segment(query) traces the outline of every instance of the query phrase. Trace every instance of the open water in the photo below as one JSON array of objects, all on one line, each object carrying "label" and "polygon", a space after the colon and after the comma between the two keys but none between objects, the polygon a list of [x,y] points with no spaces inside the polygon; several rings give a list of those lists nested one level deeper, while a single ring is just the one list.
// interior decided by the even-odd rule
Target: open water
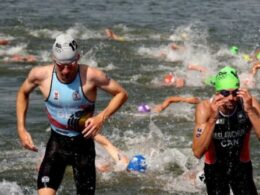
[{"label": "open water", "polygon": [[[205,86],[202,82],[205,76],[200,73],[187,70],[187,65],[191,63],[206,66],[209,73],[215,73],[217,69],[226,65],[231,65],[236,67],[242,77],[246,78],[251,66],[243,58],[243,54],[249,54],[259,45],[260,33],[260,2],[256,0],[164,0],[160,1],[150,0],[70,0],[50,1],[28,0],[24,1],[2,0],[0,4],[0,38],[9,39],[10,45],[0,46],[0,189],[0,195],[36,195],[36,181],[37,175],[36,166],[40,161],[45,148],[45,144],[49,136],[48,123],[44,109],[43,99],[37,90],[32,94],[27,119],[27,125],[36,145],[40,148],[40,152],[34,153],[23,149],[19,142],[16,131],[15,102],[17,89],[25,78],[28,72],[33,66],[51,63],[51,48],[55,37],[61,32],[68,32],[77,38],[81,51],[81,63],[100,68],[126,88],[129,94],[129,100],[105,125],[102,132],[106,136],[129,157],[139,153],[146,157],[148,168],[146,174],[134,174],[116,171],[105,173],[98,173],[96,194],[118,195],[125,194],[133,195],[140,194],[154,195],[165,194],[205,194],[205,186],[186,174],[195,170],[200,170],[203,162],[194,158],[191,151],[192,135],[194,120],[194,105],[181,103],[173,105],[160,114],[138,112],[137,106],[142,103],[146,103],[151,107],[163,101],[166,97],[175,95],[186,96],[198,96],[202,98],[210,98],[214,91],[211,87]],[[254,180],[260,193],[260,156],[259,143],[253,132],[251,139],[251,150],[254,172]],[[170,72],[174,72],[177,76],[186,78],[186,86],[182,89],[164,85],[163,77]],[[72,171],[67,169],[59,194],[64,195],[70,195],[75,193]],[[10,58],[13,54],[34,55],[39,59],[36,63],[24,63],[10,62]],[[126,40],[122,42],[108,40],[104,33],[104,29],[109,27]],[[97,102],[97,113],[104,108],[110,98],[101,91]],[[259,75],[256,74],[256,86],[249,88],[253,95],[260,99],[259,82]],[[168,45],[174,42],[184,46],[185,50],[181,53],[171,51]],[[239,47],[239,54],[234,56],[228,49],[233,45]],[[101,150],[97,158],[108,158],[106,153]]]}]

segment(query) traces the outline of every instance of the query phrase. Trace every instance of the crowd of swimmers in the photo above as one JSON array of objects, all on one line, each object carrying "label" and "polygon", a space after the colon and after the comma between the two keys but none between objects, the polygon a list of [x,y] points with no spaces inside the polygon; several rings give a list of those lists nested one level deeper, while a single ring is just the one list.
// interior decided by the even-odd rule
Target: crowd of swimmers
[{"label": "crowd of swimmers", "polygon": [[[71,151],[63,144],[66,142],[74,144],[76,139],[79,138],[80,145],[78,149],[82,146],[88,146],[92,147],[92,142],[84,143],[87,141],[81,138],[81,133],[86,138],[92,137],[94,141],[103,146],[116,163],[123,165],[124,170],[145,173],[147,168],[145,157],[139,153],[130,158],[116,147],[104,136],[98,133],[105,120],[118,110],[123,103],[127,100],[127,93],[117,82],[109,78],[101,71],[87,66],[83,67],[78,62],[80,55],[77,50],[77,44],[73,37],[66,35],[61,35],[57,37],[53,46],[53,64],[43,67],[33,68],[18,92],[17,101],[18,134],[22,143],[25,148],[33,151],[37,151],[30,135],[26,130],[24,123],[27,109],[28,97],[31,92],[40,84],[45,85],[41,89],[43,95],[47,97],[46,106],[52,130],[52,132],[49,143],[56,143],[53,145],[48,145],[44,159],[39,169],[38,186],[39,190],[44,192],[44,185],[51,184],[48,188],[57,190],[61,181],[61,177],[52,183],[46,180],[45,172],[51,175],[49,177],[56,177],[53,171],[49,171],[48,167],[51,166],[58,168],[56,164],[51,164],[52,154],[55,158],[57,154],[51,152],[58,149],[54,145],[59,142],[59,146],[66,151]],[[253,122],[258,118],[258,108],[253,97],[253,106],[251,96],[246,89],[240,89],[240,82],[235,69],[228,67],[224,67],[217,74],[210,78],[207,84],[212,85],[216,91],[215,98],[206,101],[196,97],[169,96],[162,103],[155,106],[154,111],[159,113],[166,109],[172,103],[182,102],[192,104],[199,104],[201,108],[205,110],[205,114],[196,112],[196,117],[201,114],[205,121],[196,120],[196,127],[194,130],[194,137],[193,152],[196,157],[200,158],[206,151],[197,148],[202,140],[206,142],[207,148],[210,144],[210,141],[202,136],[203,131],[208,131],[212,134],[213,129],[209,125],[205,127],[205,123],[212,123],[207,121],[211,116],[212,109],[216,112],[212,119],[215,124],[221,123],[216,115],[220,112],[215,107],[223,109],[223,116],[230,111],[238,111],[252,113],[251,124],[249,118],[241,119],[241,124],[246,124],[249,132],[252,125],[255,129],[257,123]],[[77,79],[80,71],[84,76],[84,82],[88,84],[92,82],[95,90],[91,90],[91,86],[84,90],[90,92],[93,102],[86,98],[84,100],[91,110],[92,114],[89,118],[84,121],[84,126],[81,130],[82,132],[76,132],[74,125],[80,121],[80,116],[68,109],[72,114],[72,126],[67,126],[62,123],[64,119],[58,115],[55,109],[61,108],[54,102],[60,98],[66,99],[65,95],[62,97],[58,96],[64,92],[61,88],[71,93],[69,88],[74,86],[67,86],[72,81],[84,88]],[[113,96],[106,109],[96,116],[93,115],[96,93],[96,88],[101,88]],[[177,76],[173,73],[169,73],[163,79],[165,85],[180,88],[185,86],[185,79]],[[259,60],[260,56],[260,50],[256,50],[253,54],[247,57],[248,63],[252,63],[252,74],[255,75],[258,68],[260,68]],[[31,63],[37,61],[36,57],[31,55],[23,56],[17,54],[10,57],[10,61],[15,62]],[[106,29],[105,34],[109,39],[117,41],[125,41],[124,37],[116,35],[111,29]],[[207,68],[197,64],[189,64],[187,69],[191,71],[197,71],[201,73],[208,72]],[[78,180],[86,176],[82,173],[77,173],[80,168],[82,162],[77,158],[72,157],[75,162],[75,174]],[[97,169],[103,172],[108,171],[110,165],[102,164],[96,164]],[[149,112],[152,110],[146,105],[142,105],[138,107],[138,111],[143,112]],[[49,88],[50,80],[56,85],[51,85],[51,92],[53,92],[53,96],[47,96],[45,88]],[[171,44],[170,49],[181,51],[186,49],[176,44]],[[73,101],[80,99],[82,91],[72,94]],[[208,192],[213,191],[211,181],[207,180]],[[5,46],[11,43],[7,40],[0,40],[1,46]],[[94,179],[92,178],[93,187],[83,190],[89,190],[92,194],[95,189]],[[231,52],[236,55],[239,51],[232,47]],[[82,157],[86,155],[86,151],[79,150]],[[60,175],[63,175],[64,169],[59,167]],[[64,47],[64,53],[60,52],[60,47]],[[247,101],[238,103],[240,98]],[[240,110],[235,109],[237,103]],[[82,107],[85,103],[78,102]],[[46,72],[48,79],[42,73]],[[260,134],[257,127],[256,134]],[[253,193],[255,187],[251,185]],[[64,155],[67,160],[71,158]],[[71,58],[66,58],[69,53]],[[67,135],[67,129],[71,135]],[[229,125],[224,122],[222,121],[224,125]],[[83,188],[81,185],[76,188]],[[74,139],[69,139],[72,137],[77,137]],[[212,160],[212,156],[207,158]],[[61,162],[61,158],[56,161]],[[239,189],[237,186],[233,189]],[[18,103],[22,101],[22,105]],[[56,74],[51,74],[55,71]]]}]

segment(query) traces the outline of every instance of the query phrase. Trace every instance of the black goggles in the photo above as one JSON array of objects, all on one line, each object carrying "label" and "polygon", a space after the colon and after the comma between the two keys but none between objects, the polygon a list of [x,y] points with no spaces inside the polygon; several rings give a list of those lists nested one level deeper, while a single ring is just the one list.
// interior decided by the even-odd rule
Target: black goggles
[{"label": "black goggles", "polygon": [[237,94],[239,90],[237,89],[232,91],[226,90],[220,90],[219,92],[222,96],[227,97],[230,95],[234,96],[233,97],[237,96]]}]

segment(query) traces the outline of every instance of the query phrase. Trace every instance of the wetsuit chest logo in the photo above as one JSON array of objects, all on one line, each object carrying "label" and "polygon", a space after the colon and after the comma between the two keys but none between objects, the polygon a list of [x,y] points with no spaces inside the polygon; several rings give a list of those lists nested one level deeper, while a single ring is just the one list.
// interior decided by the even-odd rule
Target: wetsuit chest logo
[{"label": "wetsuit chest logo", "polygon": [[239,111],[241,112],[238,112],[237,116],[237,120],[239,124],[242,124],[247,122],[247,116],[243,113],[245,112]]},{"label": "wetsuit chest logo", "polygon": [[221,125],[225,124],[225,118],[219,118],[218,120],[217,118],[216,124],[223,124]]},{"label": "wetsuit chest logo", "polygon": [[52,99],[57,100],[59,99],[59,92],[55,90],[54,93],[54,98]]},{"label": "wetsuit chest logo", "polygon": [[74,101],[78,101],[82,99],[81,98],[79,91],[74,91],[72,95],[72,97]]}]

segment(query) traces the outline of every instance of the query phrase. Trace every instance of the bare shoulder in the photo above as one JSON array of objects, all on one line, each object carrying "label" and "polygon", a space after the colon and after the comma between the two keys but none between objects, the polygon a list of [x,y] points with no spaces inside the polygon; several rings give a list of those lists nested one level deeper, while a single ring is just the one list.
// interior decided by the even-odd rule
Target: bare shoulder
[{"label": "bare shoulder", "polygon": [[53,69],[54,66],[51,64],[52,65],[37,66],[31,69],[30,73],[29,71],[28,79],[29,81],[34,82],[39,84],[42,81],[48,78],[49,78],[52,73]]},{"label": "bare shoulder", "polygon": [[207,120],[211,113],[210,114],[211,110],[210,105],[210,100],[208,99],[206,100],[204,100],[199,103],[196,108],[196,112],[195,117],[196,122],[201,123],[205,122]]},{"label": "bare shoulder", "polygon": [[93,82],[98,84],[102,84],[103,82],[103,84],[109,81],[109,77],[102,71],[96,68],[88,66],[89,65],[81,65],[81,70],[85,76],[86,80],[89,82]]},{"label": "bare shoulder", "polygon": [[209,108],[210,104],[210,100],[209,99],[205,99],[205,100],[200,101],[199,105],[198,103],[196,109],[199,110],[203,109],[204,110]]}]

